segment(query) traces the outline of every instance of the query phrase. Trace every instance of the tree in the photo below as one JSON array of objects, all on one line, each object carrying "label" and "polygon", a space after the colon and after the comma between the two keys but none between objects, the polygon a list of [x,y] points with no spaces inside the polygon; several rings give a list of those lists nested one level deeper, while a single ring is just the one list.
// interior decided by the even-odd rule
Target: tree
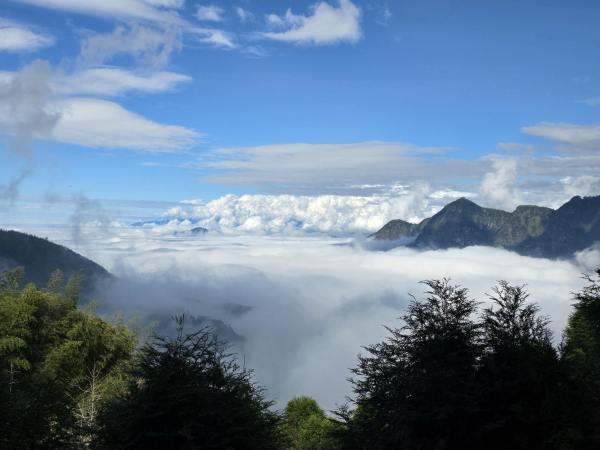
[{"label": "tree", "polygon": [[[574,306],[574,311],[569,317],[567,326],[564,333],[564,344],[562,348],[562,361],[567,367],[571,376],[571,382],[577,384],[579,395],[577,408],[571,408],[571,413],[574,417],[574,421],[580,424],[582,438],[587,448],[597,448],[600,444],[600,385],[598,381],[600,377],[600,282],[588,275],[582,275],[589,284],[580,291],[573,294]],[[594,271],[600,280],[600,267]]]},{"label": "tree", "polygon": [[423,282],[430,288],[427,299],[420,303],[414,297],[402,319],[406,325],[399,329],[388,329],[392,335],[388,340],[365,348],[371,356],[359,356],[359,366],[351,371],[359,378],[351,379],[358,409],[352,413],[346,408],[338,409],[338,415],[347,422],[347,431],[341,434],[347,448],[377,449],[382,448],[424,449],[433,448],[466,448],[478,410],[476,402],[476,375],[477,361],[481,353],[480,326],[471,319],[479,304],[469,298],[467,289],[449,285],[449,281],[430,280]]},{"label": "tree", "polygon": [[[118,315],[110,324],[98,316],[92,308],[81,310],[77,309],[83,278],[82,272],[76,272],[65,286],[63,274],[57,270],[44,290],[31,283],[19,291],[19,284],[24,272],[21,267],[10,272],[0,274],[0,409],[5,415],[0,414],[0,442],[7,448],[69,448],[90,441],[89,427],[93,421],[93,416],[82,421],[81,413],[90,403],[90,396],[96,403],[99,384],[113,389],[121,382],[125,368],[133,356],[137,338]],[[102,395],[111,392],[104,388]]]},{"label": "tree", "polygon": [[505,281],[501,281],[489,297],[496,306],[485,309],[482,315],[482,327],[485,346],[479,367],[481,448],[493,447],[498,449],[577,448],[577,425],[571,421],[568,411],[570,406],[576,407],[577,389],[569,380],[568,372],[561,362],[559,352],[552,346],[552,334],[547,326],[549,322],[547,317],[539,315],[539,306],[527,302],[528,295],[522,286],[511,286]]},{"label": "tree", "polygon": [[324,410],[319,406],[316,400],[308,396],[295,397],[288,402],[283,414],[282,429],[287,441],[287,448],[291,450],[324,450],[336,448],[336,440],[333,435],[334,430],[340,427],[339,422],[331,418],[327,417]]},{"label": "tree", "polygon": [[251,371],[239,367],[228,350],[230,346],[220,341],[206,328],[191,334],[183,334],[185,316],[176,319],[178,326],[176,338],[154,335],[154,341],[145,345],[132,369],[126,392],[106,402],[101,409],[98,418],[99,427],[95,447],[110,449],[260,449],[278,448],[279,436],[279,415],[268,410],[274,403],[266,400],[266,391],[251,381]]}]

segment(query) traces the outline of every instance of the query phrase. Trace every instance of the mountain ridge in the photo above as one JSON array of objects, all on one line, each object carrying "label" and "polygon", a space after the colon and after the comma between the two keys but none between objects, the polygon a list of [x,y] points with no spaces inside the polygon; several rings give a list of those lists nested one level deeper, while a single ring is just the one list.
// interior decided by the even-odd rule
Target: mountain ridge
[{"label": "mountain ridge", "polygon": [[39,287],[45,287],[54,271],[58,269],[62,271],[67,279],[77,270],[83,269],[85,278],[84,285],[87,292],[98,281],[115,279],[115,277],[100,265],[64,246],[52,242],[43,238],[13,230],[0,229],[0,270],[9,270],[22,265],[26,269],[22,285],[33,282]]},{"label": "mountain ridge", "polygon": [[506,248],[523,255],[550,258],[559,258],[572,257],[575,252],[583,250],[600,240],[600,197],[584,197],[576,196],[556,210],[546,207],[531,205],[520,205],[512,212],[482,207],[464,197],[448,204],[431,218],[425,219],[417,225],[400,220],[391,221],[369,237],[378,240],[393,240],[404,236],[416,238],[407,246],[415,248],[433,248],[437,249],[460,248],[477,245]]}]

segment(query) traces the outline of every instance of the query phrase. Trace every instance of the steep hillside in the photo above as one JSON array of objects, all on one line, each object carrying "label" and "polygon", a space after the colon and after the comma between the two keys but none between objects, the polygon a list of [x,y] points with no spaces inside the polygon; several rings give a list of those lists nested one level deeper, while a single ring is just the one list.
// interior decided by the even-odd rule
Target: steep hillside
[{"label": "steep hillside", "polygon": [[6,270],[21,266],[25,267],[25,277],[22,284],[33,282],[41,287],[45,287],[52,273],[58,269],[62,270],[68,278],[76,270],[83,269],[86,277],[86,287],[90,287],[95,281],[103,279],[114,278],[108,271],[99,265],[65,247],[35,236],[15,231],[0,229],[0,270]]},{"label": "steep hillside", "polygon": [[414,224],[401,220],[393,220],[389,222],[377,232],[368,237],[377,240],[395,240],[401,237],[409,237],[421,232],[424,227],[430,219],[428,218],[422,221],[418,224]]},{"label": "steep hillside", "polygon": [[493,241],[493,245],[507,248],[514,248],[521,244],[528,239],[537,238],[544,233],[548,225],[551,215],[555,212],[550,208],[526,205],[522,205],[517,207],[495,236]]},{"label": "steep hillside", "polygon": [[532,237],[523,242],[517,249],[519,253],[533,256],[558,257],[569,255],[589,247],[595,242],[600,240],[600,196],[583,198],[576,196],[552,213],[545,232],[538,237]]}]

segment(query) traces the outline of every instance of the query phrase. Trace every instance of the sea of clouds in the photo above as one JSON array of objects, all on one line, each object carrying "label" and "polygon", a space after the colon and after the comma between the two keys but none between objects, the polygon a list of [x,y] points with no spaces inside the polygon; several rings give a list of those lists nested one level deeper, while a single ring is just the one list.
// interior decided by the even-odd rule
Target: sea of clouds
[{"label": "sea of clouds", "polygon": [[[364,346],[384,340],[388,333],[383,326],[402,326],[398,318],[403,314],[412,294],[418,299],[423,297],[424,286],[420,280],[448,277],[455,283],[470,288],[471,296],[485,303],[488,294],[501,278],[513,284],[526,284],[531,297],[552,320],[551,326],[557,345],[571,309],[571,292],[579,290],[585,283],[580,277],[600,265],[600,249],[590,249],[580,253],[572,261],[555,261],[524,257],[502,249],[477,247],[419,252],[405,247],[406,241],[391,243],[374,243],[362,238],[334,238],[322,235],[300,236],[272,236],[206,234],[195,238],[157,234],[150,229],[134,229],[126,227],[104,235],[94,228],[82,228],[77,243],[67,228],[33,229],[28,231],[72,248],[102,265],[119,277],[118,281],[95,292],[92,296],[104,298],[101,313],[142,310],[144,321],[161,320],[158,332],[169,333],[174,329],[170,317],[186,312],[197,318],[206,318],[232,341],[241,360],[256,371],[256,381],[268,388],[271,398],[277,398],[279,408],[295,395],[312,395],[325,409],[332,409],[352,393],[347,378]],[[207,322],[188,321],[189,332]]]}]

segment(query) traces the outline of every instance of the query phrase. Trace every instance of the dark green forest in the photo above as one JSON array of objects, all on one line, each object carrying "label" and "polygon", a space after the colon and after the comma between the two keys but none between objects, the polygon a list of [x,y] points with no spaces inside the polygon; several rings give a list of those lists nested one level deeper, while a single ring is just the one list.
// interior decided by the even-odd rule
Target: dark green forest
[{"label": "dark green forest", "polygon": [[253,378],[253,371],[235,361],[235,348],[219,340],[207,328],[186,334],[186,316],[176,317],[177,335],[163,336],[152,331],[153,324],[141,326],[138,319],[127,322],[119,312],[109,317],[97,315],[97,303],[81,305],[83,271],[74,272],[67,282],[59,269],[44,287],[23,283],[24,268],[0,273],[0,449],[270,449],[293,450],[376,449],[591,449],[600,446],[600,269],[586,278],[587,286],[573,294],[573,309],[562,337],[553,336],[537,305],[529,302],[525,288],[501,281],[490,292],[491,307],[483,308],[464,287],[452,285],[450,280],[427,280],[424,299],[412,298],[398,328],[388,327],[389,337],[381,343],[367,343],[348,380],[338,380],[352,385],[353,396],[333,411],[325,412],[309,394],[291,399],[283,410],[276,410],[266,388]]},{"label": "dark green forest", "polygon": [[0,270],[5,270],[20,266],[28,268],[23,275],[22,284],[34,283],[40,286],[45,286],[54,271],[61,270],[68,279],[75,271],[84,269],[86,276],[83,281],[86,293],[90,291],[95,283],[113,280],[114,276],[98,264],[64,246],[52,242],[47,239],[13,230],[0,229]]}]

